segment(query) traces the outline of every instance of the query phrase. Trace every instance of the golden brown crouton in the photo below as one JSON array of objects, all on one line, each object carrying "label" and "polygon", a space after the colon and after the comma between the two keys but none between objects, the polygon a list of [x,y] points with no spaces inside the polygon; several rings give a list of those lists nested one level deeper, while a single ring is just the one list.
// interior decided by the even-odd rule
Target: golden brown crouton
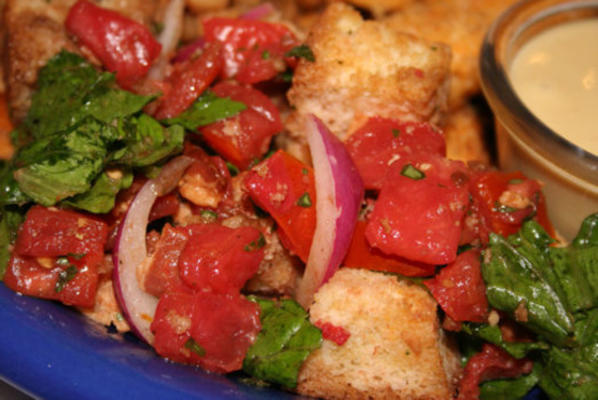
[{"label": "golden brown crouton", "polygon": [[304,115],[315,114],[342,140],[371,116],[393,117],[405,120],[440,122],[446,110],[446,100],[448,93],[450,54],[448,47],[418,39],[412,35],[396,32],[383,23],[375,21],[364,21],[358,12],[343,3],[336,3],[329,6],[308,35],[307,44],[315,55],[314,63],[302,58],[295,71],[292,86],[288,94],[289,103],[296,109],[287,120],[287,127],[295,137],[302,137]]},{"label": "golden brown crouton", "polygon": [[322,347],[311,354],[303,365],[300,371],[297,390],[301,394],[332,399],[451,399],[460,370],[458,354],[449,343],[439,325],[436,303],[425,289],[392,276],[370,271],[344,268],[340,270],[316,293],[314,302],[310,309],[311,322],[330,323],[351,333],[347,342],[340,346],[329,340],[324,340]]},{"label": "golden brown crouton", "polygon": [[446,141],[447,158],[466,162],[471,161],[479,161],[489,165],[491,159],[487,144],[486,129],[488,128],[485,123],[484,118],[476,108],[472,104],[467,104],[450,113],[448,117],[447,122],[443,129]]},{"label": "golden brown crouton", "polygon": [[[38,71],[53,56],[63,49],[71,51],[78,51],[77,46],[68,38],[64,26],[64,22],[69,9],[77,0],[55,0],[51,1],[41,0],[6,0],[6,7],[3,24],[5,30],[7,42],[3,56],[4,60],[9,105],[13,119],[18,122],[24,117],[30,105],[31,95],[34,89]],[[158,0],[106,0],[101,3],[102,7],[113,9],[141,22],[149,23]]]},{"label": "golden brown crouton", "polygon": [[396,30],[410,33],[432,41],[438,41],[450,45],[453,55],[451,70],[452,74],[451,89],[449,100],[449,108],[453,109],[462,106],[472,94],[479,92],[480,88],[478,80],[477,68],[479,52],[484,35],[492,21],[515,0],[426,0],[414,3],[389,17],[385,21]]},{"label": "golden brown crouton", "polygon": [[[370,11],[374,17],[380,17],[391,12],[396,11],[408,6],[418,0],[346,0],[346,2],[365,9]],[[327,0],[330,1],[337,1],[335,0]]]}]

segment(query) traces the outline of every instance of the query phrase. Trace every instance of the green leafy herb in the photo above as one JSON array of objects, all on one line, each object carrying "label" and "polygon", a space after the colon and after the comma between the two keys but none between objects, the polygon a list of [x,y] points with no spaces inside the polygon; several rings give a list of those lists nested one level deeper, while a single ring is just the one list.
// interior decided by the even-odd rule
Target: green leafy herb
[{"label": "green leafy herb", "polygon": [[310,194],[306,192],[298,199],[296,204],[301,207],[308,208],[312,206],[312,201],[309,195]]},{"label": "green leafy herb", "polygon": [[541,368],[539,363],[536,363],[531,373],[514,379],[499,379],[485,382],[480,385],[480,400],[504,400],[521,399],[537,384],[541,373]]},{"label": "green leafy herb", "polygon": [[315,57],[311,49],[308,45],[304,44],[303,44],[293,48],[287,52],[285,53],[285,57],[296,57],[303,58],[310,62],[314,62],[315,61]]},{"label": "green leafy herb", "polygon": [[55,285],[55,292],[60,293],[68,282],[75,278],[76,274],[78,273],[78,269],[74,265],[70,265],[59,273],[58,279]]},{"label": "green leafy herb", "polygon": [[202,218],[208,220],[213,221],[217,219],[218,218],[218,214],[215,212],[211,210],[202,210],[200,214]]},{"label": "green leafy herb", "polygon": [[167,125],[178,124],[189,130],[194,131],[199,127],[207,125],[217,121],[223,119],[233,116],[246,109],[246,105],[240,102],[234,101],[228,98],[222,98],[217,96],[212,92],[207,90],[196,100],[190,108],[175,118],[168,119],[161,121]]},{"label": "green leafy herb", "polygon": [[116,196],[120,190],[130,187],[133,181],[133,173],[117,171],[110,174],[103,172],[97,179],[89,191],[65,200],[63,203],[68,205],[94,213],[107,213],[114,207]]},{"label": "green leafy herb", "polygon": [[270,57],[270,52],[268,50],[264,50],[262,53],[261,58],[265,60],[269,59]]},{"label": "green leafy herb", "polygon": [[519,211],[520,209],[504,205],[496,201],[494,205],[494,209],[496,212],[505,213],[509,213]]},{"label": "green leafy herb", "polygon": [[308,169],[306,168],[302,168],[301,172],[302,172],[303,175],[308,175],[309,173]]},{"label": "green leafy herb", "polygon": [[530,352],[534,350],[545,350],[549,348],[548,344],[542,341],[530,342],[508,342],[503,339],[499,326],[491,326],[487,324],[465,323],[462,326],[463,332],[479,338],[496,345],[502,348],[514,357],[518,359],[525,357]]},{"label": "green leafy herb", "polygon": [[233,177],[238,175],[240,172],[239,168],[235,165],[229,162],[226,162],[227,170],[228,168],[229,172]]},{"label": "green leafy herb", "polygon": [[206,352],[204,348],[197,343],[193,338],[190,338],[185,342],[184,347],[189,350],[201,357],[205,356]]},{"label": "green leafy herb", "polygon": [[12,206],[7,206],[2,209],[0,224],[0,280],[3,279],[10,257],[10,246],[15,243],[18,228],[22,223],[24,219],[23,212],[18,207]]},{"label": "green leafy herb", "polygon": [[303,362],[312,351],[320,347],[322,340],[321,332],[309,322],[307,313],[294,300],[281,300],[280,302],[251,298],[258,303],[261,309],[260,317],[262,329],[253,345],[249,349],[243,364],[243,370],[250,375],[262,380],[279,384],[285,387],[292,388],[296,387],[299,370]]},{"label": "green leafy herb", "polygon": [[255,251],[262,248],[266,245],[266,241],[264,236],[261,232],[259,238],[251,242],[244,247],[244,251],[248,252]]},{"label": "green leafy herb", "polygon": [[425,178],[425,174],[411,164],[407,164],[402,168],[401,173],[401,175],[414,180],[420,180]]},{"label": "green leafy herb", "polygon": [[392,131],[393,137],[398,138],[400,134],[400,130],[395,128],[396,129],[392,129]]}]

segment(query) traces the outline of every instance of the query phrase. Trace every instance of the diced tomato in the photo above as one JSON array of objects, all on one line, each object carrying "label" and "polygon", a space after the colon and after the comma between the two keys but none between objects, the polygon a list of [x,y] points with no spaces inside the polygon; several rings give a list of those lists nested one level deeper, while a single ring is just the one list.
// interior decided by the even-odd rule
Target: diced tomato
[{"label": "diced tomato", "polygon": [[261,232],[254,228],[250,227],[229,228],[218,224],[199,224],[189,225],[185,227],[190,237],[182,251],[179,260],[179,274],[184,283],[194,289],[200,289],[211,288],[214,292],[225,293],[231,293],[238,292],[251,277],[257,272],[264,255],[265,240]]},{"label": "diced tomato", "polygon": [[147,272],[144,283],[145,291],[159,298],[165,291],[181,286],[182,282],[179,276],[179,270],[178,266],[180,254],[187,243],[189,236],[184,228],[174,228],[170,225],[166,224],[163,229],[160,238],[152,255],[152,260]]},{"label": "diced tomato", "polygon": [[503,378],[514,378],[531,372],[533,365],[533,361],[526,359],[516,359],[498,347],[490,344],[484,344],[481,352],[476,354],[470,358],[464,370],[464,375],[459,385],[459,400],[478,400],[480,393],[479,384],[487,380]]},{"label": "diced tomato", "polygon": [[155,336],[154,346],[158,354],[178,362],[196,364],[207,370],[220,373],[226,373],[240,369],[247,350],[253,343],[261,327],[259,319],[259,307],[238,294],[225,295],[208,292],[192,293],[185,289],[178,291],[164,294],[160,299],[151,328]]},{"label": "diced tomato", "polygon": [[483,322],[487,321],[488,305],[485,284],[482,277],[480,263],[480,254],[478,250],[469,250],[458,255],[455,261],[442,269],[433,279],[423,282],[430,290],[433,296],[445,312],[453,321],[460,322],[466,321]]},{"label": "diced tomato", "polygon": [[0,159],[9,159],[12,155],[14,151],[10,138],[10,133],[13,129],[13,126],[9,116],[8,108],[6,103],[6,99],[4,94],[0,92]]},{"label": "diced tomato", "polygon": [[398,161],[390,165],[377,201],[366,228],[365,235],[370,245],[379,249],[383,252],[412,260],[429,264],[446,264],[455,260],[462,228],[462,222],[468,203],[468,195],[465,166],[459,162],[447,160],[439,156],[431,156],[416,162],[403,163]]},{"label": "diced tomato", "polygon": [[269,98],[259,91],[250,87],[236,84],[232,82],[222,82],[213,87],[213,92],[220,97],[227,97],[245,104],[247,108],[236,115],[209,125],[200,129],[205,141],[224,158],[242,169],[246,168],[266,153],[269,147],[271,137],[282,130],[282,124],[280,120],[279,111]]},{"label": "diced tomato", "polygon": [[285,25],[256,20],[227,18],[216,17],[204,20],[204,34],[207,42],[221,42],[224,47],[223,57],[225,66],[222,74],[222,78],[233,78],[242,83],[251,84],[271,79],[286,68],[284,54],[297,44],[297,39]]},{"label": "diced tomato", "polygon": [[544,197],[537,181],[526,178],[521,172],[515,172],[509,173],[497,171],[485,171],[474,175],[470,182],[470,189],[473,201],[471,212],[477,224],[470,228],[476,230],[475,235],[479,236],[483,243],[487,243],[489,233],[494,232],[506,236],[516,233],[526,219],[533,218],[545,228],[550,235],[554,237],[554,229],[547,216]]},{"label": "diced tomato", "polygon": [[225,373],[240,369],[248,349],[252,345],[261,329],[259,314],[259,306],[238,294],[227,294],[203,293],[197,295],[191,335],[194,339],[206,352],[205,356],[201,358],[199,364],[205,369],[209,371]]},{"label": "diced tomato", "polygon": [[216,43],[204,47],[203,52],[196,58],[177,64],[174,71],[169,77],[167,83],[168,89],[161,99],[157,110],[154,115],[158,119],[172,118],[177,116],[191,106],[196,99],[201,95],[218,76],[223,66],[221,56],[221,46]]},{"label": "diced tomato", "polygon": [[178,197],[175,194],[171,193],[163,196],[158,197],[154,203],[150,212],[149,221],[154,221],[161,218],[174,215],[178,212],[180,204]]},{"label": "diced tomato", "polygon": [[280,149],[274,154],[252,169],[244,180],[244,185],[253,201],[260,207],[267,211],[275,220],[279,228],[278,233],[283,245],[306,262],[308,257],[316,223],[316,216],[315,205],[316,197],[313,169]]},{"label": "diced tomato", "polygon": [[104,245],[107,239],[108,229],[106,223],[95,218],[77,212],[44,207],[37,205],[29,210],[22,226],[19,231],[15,246],[14,252],[22,256],[41,257],[56,257],[71,254],[103,254]]},{"label": "diced tomato", "polygon": [[160,43],[155,40],[147,27],[116,12],[105,9],[85,0],[79,0],[70,10],[66,19],[65,25],[68,32],[76,36],[85,46],[89,48],[108,70],[116,73],[116,78],[119,84],[126,88],[130,88],[137,82],[146,75],[154,60],[159,56],[161,49]]},{"label": "diced tomato", "polygon": [[155,334],[153,346],[157,353],[173,361],[183,363],[196,364],[200,362],[201,357],[201,351],[193,351],[193,342],[191,338],[191,332],[192,320],[195,307],[195,300],[197,296],[189,290],[181,287],[180,289],[166,293],[160,297],[150,329]]},{"label": "diced tomato", "polygon": [[353,233],[352,241],[347,254],[343,262],[343,267],[354,268],[362,268],[370,270],[388,272],[400,274],[406,276],[430,276],[434,274],[436,266],[412,261],[396,256],[384,254],[379,250],[370,246],[365,237],[365,233],[367,222],[366,220],[358,220]]},{"label": "diced tomato", "polygon": [[223,159],[217,156],[210,156],[201,148],[186,142],[184,149],[184,154],[195,159],[189,168],[187,168],[179,184],[179,191],[183,197],[197,205],[206,207],[217,208],[222,201],[227,199],[231,193],[231,178],[230,173]]},{"label": "diced tomato", "polygon": [[332,323],[319,320],[313,324],[322,331],[322,337],[335,343],[340,346],[344,344],[349,338],[351,334],[347,330],[340,326],[333,325]]},{"label": "diced tomato", "polygon": [[347,148],[357,167],[363,179],[366,189],[380,189],[386,172],[390,163],[407,155],[422,154],[436,154],[443,157],[446,152],[445,140],[442,132],[427,123],[411,122],[403,122],[379,117],[369,118],[365,124],[351,135],[347,141]]},{"label": "diced tomato", "polygon": [[[94,304],[98,281],[98,265],[101,261],[101,255],[87,255],[79,259],[79,256],[61,257],[60,261],[55,257],[50,257],[39,259],[13,254],[8,264],[4,279],[6,286],[17,292],[30,296],[62,301],[64,304],[91,308]],[[66,266],[64,260],[69,260]]]}]

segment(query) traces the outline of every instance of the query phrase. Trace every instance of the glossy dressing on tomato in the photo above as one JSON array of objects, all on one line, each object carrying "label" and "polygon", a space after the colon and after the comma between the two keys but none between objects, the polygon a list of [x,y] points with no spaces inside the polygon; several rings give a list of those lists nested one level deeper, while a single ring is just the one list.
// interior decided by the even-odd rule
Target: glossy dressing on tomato
[{"label": "glossy dressing on tomato", "polygon": [[598,18],[589,19],[565,23],[546,30],[525,43],[515,57],[510,68],[510,80],[517,94],[528,108],[550,128],[576,145],[594,154],[598,153]]}]

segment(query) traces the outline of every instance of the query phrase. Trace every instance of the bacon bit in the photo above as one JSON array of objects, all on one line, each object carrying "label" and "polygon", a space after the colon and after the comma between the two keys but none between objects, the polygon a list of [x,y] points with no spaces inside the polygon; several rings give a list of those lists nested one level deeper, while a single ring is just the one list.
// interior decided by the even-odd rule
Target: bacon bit
[{"label": "bacon bit", "polygon": [[349,338],[351,333],[342,327],[334,325],[328,322],[324,322],[320,320],[317,320],[314,325],[322,331],[322,335],[324,339],[332,341],[340,346],[344,344]]},{"label": "bacon bit", "polygon": [[518,322],[527,322],[528,320],[528,312],[525,301],[521,301],[518,305],[514,312],[515,317]]}]

